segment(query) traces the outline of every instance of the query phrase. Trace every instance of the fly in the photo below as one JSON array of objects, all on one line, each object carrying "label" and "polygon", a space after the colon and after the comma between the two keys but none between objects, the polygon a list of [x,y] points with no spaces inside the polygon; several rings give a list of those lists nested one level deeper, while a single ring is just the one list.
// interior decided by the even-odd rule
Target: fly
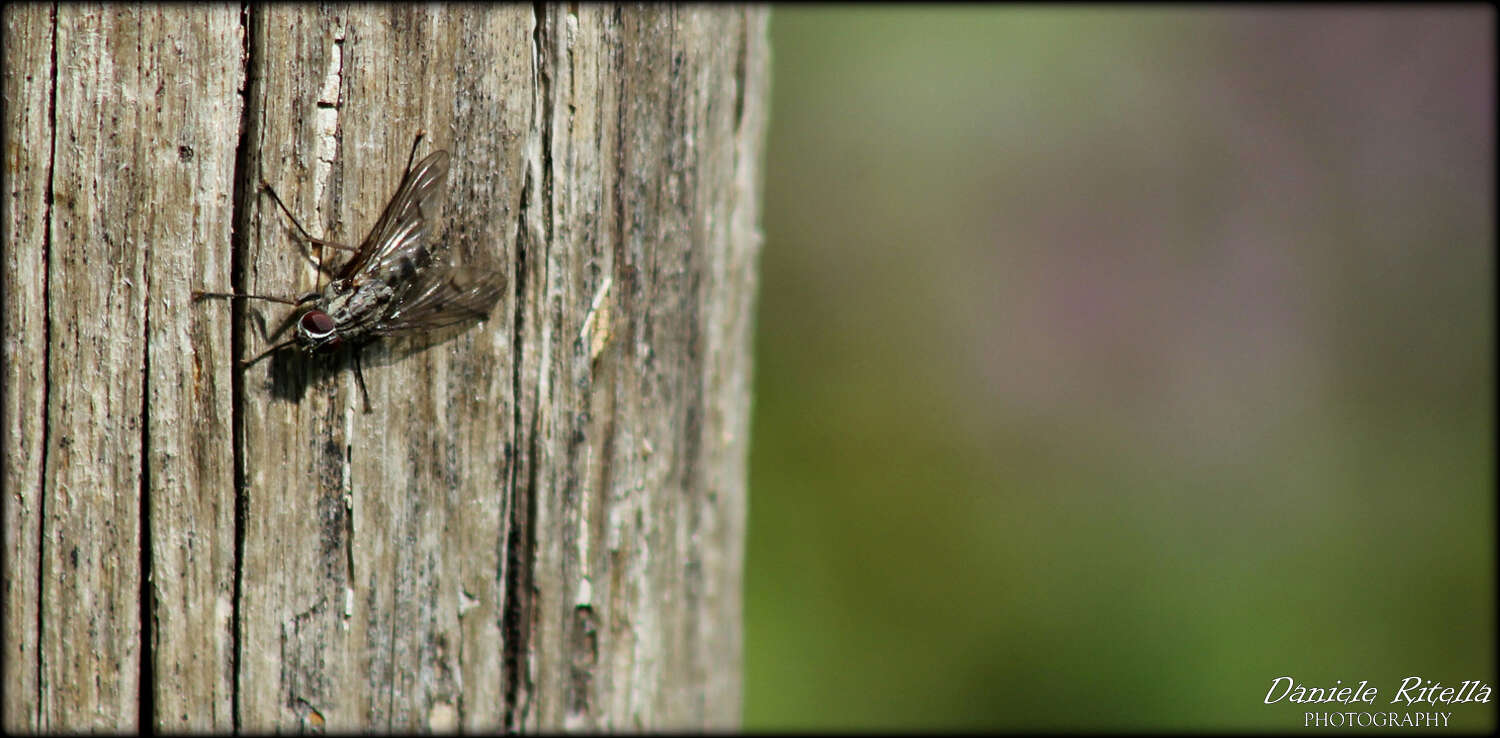
[{"label": "fly", "polygon": [[310,353],[326,353],[346,344],[354,348],[355,370],[367,413],[370,405],[359,358],[359,347],[379,337],[440,328],[475,319],[485,318],[498,299],[505,279],[497,266],[487,262],[458,264],[446,244],[429,245],[433,224],[444,193],[450,158],[446,151],[438,150],[413,166],[412,162],[423,134],[419,132],[413,143],[401,184],[358,249],[310,236],[267,183],[261,182],[304,240],[319,247],[320,261],[324,246],[354,252],[325,288],[295,298],[193,291],[194,300],[209,297],[257,299],[307,307],[296,319],[294,336],[241,363],[247,367],[281,349],[295,345]]}]

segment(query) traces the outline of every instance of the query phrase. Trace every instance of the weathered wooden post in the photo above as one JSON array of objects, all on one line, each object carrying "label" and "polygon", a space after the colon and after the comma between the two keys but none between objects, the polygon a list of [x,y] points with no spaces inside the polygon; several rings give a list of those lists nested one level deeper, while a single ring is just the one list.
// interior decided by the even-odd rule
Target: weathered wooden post
[{"label": "weathered wooden post", "polygon": [[[7,5],[5,19],[4,498],[4,727],[9,731],[147,728],[176,731],[735,728],[740,716],[740,592],[760,168],[767,102],[767,11],[763,8],[618,8],[606,6],[105,7]],[[489,320],[431,347],[382,342],[363,354],[373,411],[365,414],[348,364],[285,354],[239,371],[288,313],[283,305],[189,300],[194,288],[289,295],[314,288],[318,271],[258,183],[267,179],[314,234],[358,244],[393,194],[416,130],[428,131],[419,155],[445,148],[453,157],[441,237],[496,256],[508,288]]]}]

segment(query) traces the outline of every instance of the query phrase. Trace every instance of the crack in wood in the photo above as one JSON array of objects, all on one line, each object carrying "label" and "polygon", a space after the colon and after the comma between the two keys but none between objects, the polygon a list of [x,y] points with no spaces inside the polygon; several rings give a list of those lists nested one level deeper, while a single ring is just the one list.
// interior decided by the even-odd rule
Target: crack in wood
[{"label": "crack in wood", "polygon": [[[51,34],[48,113],[49,139],[48,172],[44,195],[41,302],[43,335],[41,343],[43,355],[40,449],[38,472],[38,515],[42,524],[38,526],[37,583],[36,644],[41,645],[45,631],[45,582],[47,499],[47,474],[51,436],[52,389],[51,385],[52,363],[51,267],[53,244],[52,234],[53,206],[55,189],[57,142],[58,44],[58,26],[57,7],[55,3],[51,10],[50,24]],[[47,729],[47,714],[44,710],[45,687],[42,650],[39,646],[35,651],[35,668],[37,695],[34,726],[39,730]]]},{"label": "crack in wood", "polygon": [[[231,304],[230,335],[230,354],[236,363],[230,373],[230,414],[233,492],[234,497],[231,610],[230,620],[231,724],[236,735],[242,730],[242,695],[243,635],[241,618],[244,610],[244,571],[248,502],[245,462],[244,371],[237,362],[245,353],[244,317],[246,308],[241,300]],[[241,107],[232,180],[233,185],[231,226],[230,280],[234,290],[242,293],[246,291],[244,262],[248,253],[250,208],[247,202],[248,193],[253,189],[251,180],[252,132],[252,102],[260,92],[261,82],[252,74],[259,62],[258,45],[263,17],[245,4],[240,14],[244,82],[240,91]]]},{"label": "crack in wood", "polygon": [[[152,593],[153,553],[151,530],[151,484],[150,401],[151,379],[149,346],[143,346],[141,362],[140,434],[139,519],[139,555],[140,577],[138,597],[139,617],[139,648],[137,708],[137,727],[146,732],[156,731],[154,661],[155,647],[158,641],[154,597]],[[148,275],[144,281],[142,334],[150,336],[150,295],[151,281]],[[143,247],[149,253],[150,243]]]}]

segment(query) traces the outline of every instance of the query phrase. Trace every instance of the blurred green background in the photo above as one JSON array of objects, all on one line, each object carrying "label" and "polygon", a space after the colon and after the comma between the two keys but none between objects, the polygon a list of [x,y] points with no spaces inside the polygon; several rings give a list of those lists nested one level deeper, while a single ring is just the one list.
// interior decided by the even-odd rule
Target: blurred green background
[{"label": "blurred green background", "polygon": [[[773,94],[766,177],[747,572],[746,729],[1300,729],[1308,706],[1261,703],[1277,675],[1316,687],[1370,680],[1384,712],[1403,677],[1495,683],[1494,312],[1494,11],[1488,7],[790,8],[772,10]],[[1440,706],[1460,728],[1494,728],[1494,704]]]}]

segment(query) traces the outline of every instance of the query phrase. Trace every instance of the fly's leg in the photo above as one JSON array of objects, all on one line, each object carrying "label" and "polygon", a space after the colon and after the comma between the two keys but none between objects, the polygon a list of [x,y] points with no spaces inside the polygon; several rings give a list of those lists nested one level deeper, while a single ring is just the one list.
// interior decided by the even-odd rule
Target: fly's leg
[{"label": "fly's leg", "polygon": [[418,144],[425,135],[425,129],[418,129],[413,142],[412,147],[409,153],[408,162],[404,171],[402,181],[410,174]]},{"label": "fly's leg", "polygon": [[[299,305],[309,301],[307,295],[295,299],[286,297],[244,294],[239,293],[209,292],[198,290],[191,290],[191,297],[193,301],[210,298],[245,299],[257,299],[291,305]],[[314,300],[317,295],[313,295]]]},{"label": "fly's leg", "polygon": [[[296,298],[235,293],[209,292],[198,290],[192,290],[191,295],[194,301],[209,298],[242,299],[255,299],[297,306],[316,300],[318,293],[308,293]],[[295,340],[287,340],[273,346],[253,358],[240,360],[240,365],[245,368],[251,365],[280,349],[293,344]],[[261,336],[262,340],[271,340],[266,333],[264,321],[257,316],[260,327]],[[281,333],[290,323],[297,313],[293,313],[273,335]]]},{"label": "fly's leg", "polygon": [[262,189],[270,195],[283,213],[297,230],[301,238],[318,248],[318,258],[317,267],[320,274],[330,273],[330,269],[324,266],[323,259],[325,248],[329,247],[340,250],[357,253],[358,249],[328,240],[311,236],[300,223],[284,203],[271,185],[262,178],[261,183]]},{"label": "fly's leg", "polygon": [[281,349],[293,345],[296,339],[289,339],[272,346],[253,358],[246,360],[241,360],[240,364],[242,368],[247,368],[273,353]]},{"label": "fly's leg", "polygon": [[364,407],[364,413],[369,414],[372,410],[364,378],[362,372],[361,347],[355,347],[353,351],[354,366],[357,382],[361,391]]},{"label": "fly's leg", "polygon": [[358,251],[358,249],[331,241],[311,236],[300,223],[284,203],[271,185],[266,180],[261,180],[262,189],[270,195],[283,213],[293,225],[304,240],[320,247],[329,247],[352,252]]}]

